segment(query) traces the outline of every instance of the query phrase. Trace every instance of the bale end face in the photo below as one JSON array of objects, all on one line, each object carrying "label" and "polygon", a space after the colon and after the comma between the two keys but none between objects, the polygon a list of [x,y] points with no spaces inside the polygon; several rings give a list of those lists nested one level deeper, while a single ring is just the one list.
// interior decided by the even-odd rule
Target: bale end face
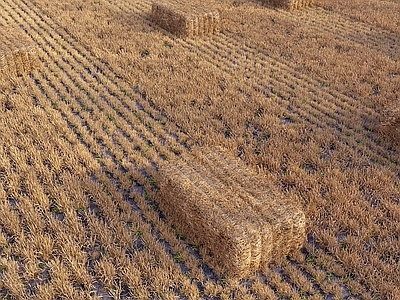
[{"label": "bale end face", "polygon": [[208,10],[204,8],[191,5],[185,3],[165,4],[153,3],[152,8],[152,21],[164,29],[182,38],[188,37],[189,38],[217,33],[220,29],[220,17],[218,11],[212,10]]},{"label": "bale end face", "polygon": [[189,243],[198,245],[200,253],[204,261],[208,264],[218,273],[240,278],[247,276],[250,271],[250,267],[252,263],[252,240],[256,239],[257,233],[254,229],[245,226],[230,216],[222,209],[209,199],[202,189],[199,189],[194,182],[187,177],[187,172],[172,164],[161,168],[155,178],[159,184],[160,190],[158,202],[160,208],[177,230],[185,236]]}]

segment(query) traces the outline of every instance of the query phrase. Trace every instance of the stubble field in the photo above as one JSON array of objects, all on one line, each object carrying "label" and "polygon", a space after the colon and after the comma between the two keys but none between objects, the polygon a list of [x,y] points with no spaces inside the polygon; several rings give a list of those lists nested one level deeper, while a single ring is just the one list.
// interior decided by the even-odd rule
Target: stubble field
[{"label": "stubble field", "polygon": [[[178,39],[153,24],[150,17],[152,0],[72,0],[56,1],[1,0],[0,5],[0,24],[18,29],[37,47],[39,65],[31,75],[0,79],[0,298],[15,299],[400,299],[400,152],[399,148],[400,98],[400,3],[395,0],[318,1],[313,8],[292,12],[274,9],[254,0],[201,1],[202,5],[219,9],[222,20],[221,33],[198,39]],[[165,219],[156,202],[158,190],[154,175],[162,162],[178,159],[180,154],[201,147],[213,148],[222,146],[292,199],[299,202],[307,217],[307,241],[303,248],[270,267],[269,271],[254,274],[240,281],[218,275],[201,260],[197,245],[192,245]]]}]

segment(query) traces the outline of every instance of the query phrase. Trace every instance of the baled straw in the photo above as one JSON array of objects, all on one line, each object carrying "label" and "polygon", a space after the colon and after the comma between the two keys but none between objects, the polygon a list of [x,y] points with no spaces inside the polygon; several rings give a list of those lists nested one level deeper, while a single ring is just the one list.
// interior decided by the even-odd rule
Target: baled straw
[{"label": "baled straw", "polygon": [[185,161],[181,160],[174,163],[184,170],[190,180],[207,195],[208,199],[228,214],[232,220],[247,228],[248,235],[251,235],[250,241],[251,247],[251,261],[250,270],[257,270],[264,259],[269,261],[272,249],[272,233],[270,225],[255,218],[255,214],[243,200],[230,190],[223,184],[219,180],[214,174],[209,172],[196,163],[192,156],[183,154],[182,157]]},{"label": "baled straw", "polygon": [[37,57],[35,48],[24,35],[20,31],[10,27],[6,26],[2,26],[0,29],[0,72],[5,72],[13,74],[21,75],[26,73],[30,73],[37,64]]},{"label": "baled straw", "polygon": [[308,7],[314,4],[315,0],[262,0],[266,3],[270,5],[278,8],[282,8],[290,10],[297,9]]},{"label": "baled straw", "polygon": [[211,34],[219,32],[220,28],[220,16],[218,11],[208,9],[189,3],[191,2],[176,1],[169,3],[153,3],[152,8],[152,20],[161,27],[180,37],[186,37],[193,38],[193,37]]},{"label": "baled straw", "polygon": [[[303,212],[293,203],[247,168],[238,160],[232,158],[223,150],[202,150],[189,154],[182,154],[180,159],[160,167],[159,172],[155,177],[160,186],[160,196],[158,200],[161,209],[189,241],[200,245],[200,251],[205,261],[219,273],[243,277],[252,272],[266,269],[271,261],[279,260],[290,252],[299,249],[305,241],[305,217]],[[220,253],[227,253],[230,248],[236,249],[226,257]],[[235,257],[233,265],[231,261],[231,257]],[[225,233],[224,237],[220,236],[221,231]],[[243,248],[246,243],[248,248]]]},{"label": "baled straw", "polygon": [[191,155],[182,154],[182,158],[186,160],[186,164],[190,167],[197,176],[196,183],[203,191],[207,191],[214,203],[226,211],[231,217],[236,219],[243,224],[257,229],[260,240],[256,239],[252,239],[252,266],[251,268],[253,271],[258,270],[261,264],[268,264],[271,259],[271,255],[273,244],[273,233],[270,225],[259,218],[257,212],[253,210],[241,196],[235,188],[233,189],[222,182],[210,168],[205,167],[200,163],[198,163],[198,158]]},{"label": "baled straw", "polygon": [[271,225],[273,234],[273,257],[284,257],[291,251],[299,249],[304,243],[306,234],[305,230],[306,228],[304,212],[300,209],[296,203],[286,197],[274,187],[249,169],[238,159],[231,158],[228,153],[222,149],[203,150],[197,157],[203,164],[207,168],[226,185],[233,187],[235,191],[263,220]]},{"label": "baled straw", "polygon": [[398,143],[400,142],[400,110],[399,103],[393,103],[386,106],[386,107],[381,114],[380,131],[389,138],[389,139]]},{"label": "baled straw", "polygon": [[253,229],[246,226],[230,216],[220,207],[210,200],[209,196],[198,187],[197,182],[187,176],[190,171],[172,164],[160,168],[157,180],[159,182],[160,192],[159,207],[167,216],[179,231],[184,234],[189,242],[199,246],[200,253],[205,262],[215,269],[217,273],[238,277],[246,276],[249,272],[252,263],[251,258],[251,240],[258,234]]}]

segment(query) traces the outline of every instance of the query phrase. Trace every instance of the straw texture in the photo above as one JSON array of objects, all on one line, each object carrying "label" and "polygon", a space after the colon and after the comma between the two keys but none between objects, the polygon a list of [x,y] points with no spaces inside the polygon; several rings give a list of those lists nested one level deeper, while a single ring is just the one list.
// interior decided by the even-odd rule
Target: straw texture
[{"label": "straw texture", "polygon": [[221,149],[206,150],[202,149],[188,154],[183,154],[180,160],[160,167],[157,180],[160,186],[160,207],[172,221],[187,238],[189,242],[198,244],[204,260],[219,273],[229,276],[244,277],[253,272],[266,269],[270,262],[285,257],[288,253],[301,247],[305,240],[305,215],[299,208],[243,165],[240,161],[230,157]]},{"label": "straw texture", "polygon": [[304,8],[307,7],[308,7],[314,4],[315,0],[262,0],[266,3],[275,7],[287,9],[291,10]]},{"label": "straw texture", "polygon": [[220,28],[220,16],[218,11],[204,8],[187,2],[174,2],[172,3],[153,3],[152,8],[152,19],[156,24],[179,37],[186,38],[184,37],[192,38],[199,36],[207,35],[219,32]]},{"label": "straw texture", "polygon": [[22,75],[22,74],[29,73],[35,68],[37,64],[37,60],[36,51],[34,47],[24,35],[20,31],[10,27],[6,26],[0,26],[0,73],[4,73]]},{"label": "straw texture", "polygon": [[393,103],[395,104],[390,105],[383,111],[381,116],[382,120],[380,123],[381,127],[380,129],[382,133],[389,137],[391,139],[397,142],[400,142],[400,111],[399,104],[397,103]]},{"label": "straw texture", "polygon": [[159,201],[160,208],[168,217],[175,226],[177,230],[183,233],[187,238],[190,243],[198,245],[203,259],[219,273],[242,277],[248,275],[252,262],[251,251],[252,239],[259,240],[256,230],[245,224],[241,224],[236,218],[232,218],[227,211],[215,204],[201,188],[197,186],[197,182],[187,176],[190,171],[179,167],[174,164],[164,168],[160,173],[160,178],[165,179],[160,182],[160,188],[162,201]]}]

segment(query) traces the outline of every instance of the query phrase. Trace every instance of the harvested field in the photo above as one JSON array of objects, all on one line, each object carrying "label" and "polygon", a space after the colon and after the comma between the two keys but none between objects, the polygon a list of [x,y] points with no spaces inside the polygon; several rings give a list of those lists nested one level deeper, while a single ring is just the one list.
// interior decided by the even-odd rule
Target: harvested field
[{"label": "harvested field", "polygon": [[[338,299],[399,299],[400,229],[400,152],[383,136],[379,126],[384,109],[399,102],[400,88],[399,21],[400,4],[396,1],[326,1],[319,1],[311,8],[290,11],[265,7],[261,1],[201,1],[202,5],[218,10],[224,23],[221,32],[199,39],[180,39],[156,26],[151,19],[152,0],[73,0],[57,1],[37,0],[2,0],[0,4],[0,24],[18,29],[36,49],[40,66],[28,76],[0,78],[0,298],[19,299]],[[220,277],[198,245],[192,244],[163,212],[158,200],[160,180],[155,178],[164,163],[179,161],[195,149],[223,147],[229,156],[237,156],[246,167],[264,178],[262,182],[300,205],[307,218],[305,246],[262,271],[251,273],[242,280]],[[213,168],[224,184],[239,179],[224,175],[231,170],[212,162],[211,155],[196,167]],[[200,199],[207,190],[205,185],[187,192]],[[250,251],[250,265],[257,265],[258,250]],[[256,226],[251,224],[237,236],[243,237]],[[239,219],[229,219],[223,214],[226,226]],[[253,184],[245,180],[240,185],[244,187]]]}]

